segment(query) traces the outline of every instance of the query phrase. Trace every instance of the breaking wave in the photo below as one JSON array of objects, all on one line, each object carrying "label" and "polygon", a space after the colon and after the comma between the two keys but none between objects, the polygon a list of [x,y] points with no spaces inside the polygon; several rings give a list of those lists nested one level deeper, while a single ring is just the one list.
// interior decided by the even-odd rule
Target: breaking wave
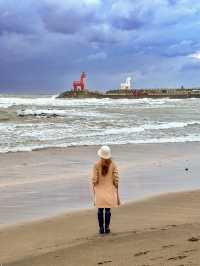
[{"label": "breaking wave", "polygon": [[[10,147],[0,148],[0,153],[19,152],[28,152],[36,150],[51,148],[62,148],[80,146],[103,145],[101,141],[96,140],[95,142],[83,141],[85,142],[73,142],[69,144],[56,144],[34,145],[27,147],[28,146]],[[134,144],[146,144],[167,143],[175,143],[196,142],[200,142],[200,135],[187,135],[189,136],[180,137],[160,138],[143,139],[139,140],[129,140],[131,141],[124,140],[118,141],[117,145]],[[107,141],[107,145],[116,145],[116,143],[113,139],[113,141]]]},{"label": "breaking wave", "polygon": [[57,95],[49,97],[13,97],[4,97],[0,95],[0,153],[24,151],[29,151],[53,147],[63,147],[85,145],[114,144],[143,143],[160,143],[175,142],[200,141],[200,99],[152,99],[148,98],[136,99],[56,99]]},{"label": "breaking wave", "polygon": [[81,112],[74,109],[73,111],[72,108],[69,112],[69,110],[65,110],[53,109],[54,110],[48,109],[35,110],[31,109],[26,109],[24,110],[19,110],[17,111],[17,115],[21,117],[29,116],[44,117],[61,117],[78,116],[97,116],[101,117],[102,115],[99,113],[92,112],[84,111]]},{"label": "breaking wave", "polygon": [[97,98],[89,99],[56,99],[57,95],[54,95],[54,96],[46,98],[45,97],[37,98],[29,98],[7,97],[0,97],[0,108],[7,108],[15,106],[46,106],[59,107],[72,106],[70,107],[76,106],[74,107],[81,106],[92,106],[96,104],[100,106],[105,105],[116,105],[123,104],[121,105],[138,104],[159,105],[163,105],[167,103],[176,103],[184,100],[182,99],[171,99],[167,98],[159,99],[144,98],[140,99],[116,99],[114,100],[105,98],[103,99],[95,99]]}]

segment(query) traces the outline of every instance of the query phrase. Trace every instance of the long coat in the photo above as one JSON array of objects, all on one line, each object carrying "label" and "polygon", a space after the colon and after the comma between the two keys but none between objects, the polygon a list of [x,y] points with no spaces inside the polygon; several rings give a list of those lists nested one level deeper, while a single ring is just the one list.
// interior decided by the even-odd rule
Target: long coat
[{"label": "long coat", "polygon": [[118,192],[118,188],[119,176],[117,167],[114,162],[111,162],[108,172],[104,177],[101,173],[101,160],[100,160],[95,163],[93,170],[93,173],[92,180],[94,191],[94,205],[98,208],[108,208],[117,207],[121,204],[120,203]]}]

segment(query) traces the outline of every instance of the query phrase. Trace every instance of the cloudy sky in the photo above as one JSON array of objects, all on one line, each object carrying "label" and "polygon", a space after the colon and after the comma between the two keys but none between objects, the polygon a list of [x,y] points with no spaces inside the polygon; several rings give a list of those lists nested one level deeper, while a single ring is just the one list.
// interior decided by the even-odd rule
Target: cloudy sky
[{"label": "cloudy sky", "polygon": [[200,0],[39,0],[0,0],[0,93],[5,92],[58,92],[71,87],[71,81],[79,78],[79,73],[84,70],[87,74],[87,86],[91,89],[106,89],[117,88],[122,81],[128,76],[132,76],[134,80],[134,86],[138,88],[151,87],[157,87],[200,86]]}]

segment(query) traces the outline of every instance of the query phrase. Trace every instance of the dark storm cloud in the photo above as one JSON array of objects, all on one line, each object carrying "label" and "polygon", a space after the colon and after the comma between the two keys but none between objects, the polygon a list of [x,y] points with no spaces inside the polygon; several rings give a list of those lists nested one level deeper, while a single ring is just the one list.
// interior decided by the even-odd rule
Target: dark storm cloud
[{"label": "dark storm cloud", "polygon": [[[4,88],[12,88],[17,90],[21,88],[47,88],[55,91],[59,88],[70,87],[72,79],[77,79],[80,71],[86,70],[88,79],[87,85],[96,88],[103,88],[116,87],[128,75],[133,75],[137,87],[152,86],[159,83],[163,86],[171,85],[179,79],[182,72],[184,70],[183,84],[191,80],[187,75],[187,68],[190,73],[199,67],[199,59],[193,64],[193,60],[189,55],[198,52],[200,48],[199,36],[200,34],[199,21],[200,3],[194,0],[158,0],[154,1],[144,0],[107,0],[81,0],[77,1],[71,0],[43,0],[39,1],[27,0],[0,0],[0,49],[1,53],[0,70],[0,91]],[[193,83],[200,81],[196,74]]]},{"label": "dark storm cloud", "polygon": [[8,14],[5,13],[0,15],[0,34],[9,33],[20,33],[24,34],[31,33],[33,29],[32,27],[26,25],[28,24],[25,22],[24,18],[23,18],[16,14],[12,13],[8,13]]},{"label": "dark storm cloud", "polygon": [[34,5],[31,1],[27,1],[25,5],[25,1],[23,1],[19,3],[18,2],[13,0],[13,1],[9,0],[5,1],[1,0],[3,1],[0,1],[0,34],[7,34],[11,33],[20,34],[30,34],[36,32],[37,30],[40,26],[40,21],[38,16],[36,12],[36,6],[38,5]]},{"label": "dark storm cloud", "polygon": [[40,15],[46,29],[51,32],[54,32],[66,34],[72,34],[81,31],[84,27],[88,27],[91,24],[93,24],[98,21],[93,10],[81,10],[74,8],[71,7],[67,9],[64,9],[58,5],[54,4],[44,4],[40,10]]}]

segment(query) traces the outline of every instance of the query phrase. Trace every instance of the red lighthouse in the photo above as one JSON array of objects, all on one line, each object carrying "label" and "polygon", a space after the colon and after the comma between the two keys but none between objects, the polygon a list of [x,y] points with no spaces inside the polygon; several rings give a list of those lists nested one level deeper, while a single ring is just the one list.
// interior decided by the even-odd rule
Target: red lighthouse
[{"label": "red lighthouse", "polygon": [[80,80],[78,81],[73,81],[73,90],[76,91],[84,91],[85,89],[85,80],[86,76],[84,72],[82,72],[80,76]]}]

